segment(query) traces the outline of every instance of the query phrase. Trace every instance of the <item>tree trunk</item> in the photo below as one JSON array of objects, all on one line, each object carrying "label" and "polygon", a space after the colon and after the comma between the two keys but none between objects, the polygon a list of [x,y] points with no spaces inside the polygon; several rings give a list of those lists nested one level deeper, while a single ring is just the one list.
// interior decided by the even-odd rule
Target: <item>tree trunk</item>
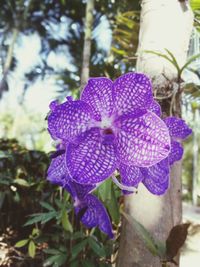
[{"label": "tree trunk", "polygon": [[8,91],[8,87],[7,80],[8,73],[10,69],[12,62],[14,50],[14,48],[19,32],[19,30],[15,28],[13,30],[11,42],[8,47],[8,50],[4,66],[3,68],[2,77],[0,81],[0,99],[2,98],[2,94],[6,91]]},{"label": "tree trunk", "polygon": [[91,47],[92,30],[93,22],[93,16],[94,4],[94,0],[88,0],[87,3],[86,9],[85,24],[85,34],[84,38],[83,55],[82,65],[81,76],[81,89],[83,89],[83,88],[87,82],[89,77],[89,67],[90,63]]},{"label": "tree trunk", "polygon": [[[194,125],[193,142],[193,171],[192,188],[192,199],[193,205],[197,206],[198,204],[198,169],[199,171],[198,162],[198,154],[199,150],[198,137],[198,133],[199,115],[199,110],[197,107],[194,111]],[[197,129],[196,127],[197,125]]]},{"label": "tree trunk", "polygon": [[[172,52],[180,65],[184,64],[186,60],[189,41],[193,23],[193,15],[189,6],[187,6],[187,2],[182,3],[177,0],[142,0],[142,6],[140,30],[138,52],[137,71],[145,73],[151,77],[153,81],[154,92],[164,98],[178,86],[174,83],[177,77],[176,68],[166,60],[155,55],[144,52],[146,50],[150,50],[165,53],[167,49]],[[170,230],[173,226],[180,223],[182,216],[181,193],[181,162],[176,162],[171,170],[171,174],[170,187],[164,196],[157,196],[150,194],[142,184],[138,187],[138,193],[125,197],[125,212],[131,215],[137,220],[144,225],[145,228],[152,233],[155,238],[164,241],[167,237]],[[156,267],[161,266],[159,259],[152,256],[129,223],[124,218],[122,224],[122,228],[118,258],[117,263],[117,267]],[[167,98],[160,102],[162,108],[166,114],[164,115],[170,115],[171,99]],[[178,93],[175,98],[173,113],[180,116],[181,110],[180,96]]]}]

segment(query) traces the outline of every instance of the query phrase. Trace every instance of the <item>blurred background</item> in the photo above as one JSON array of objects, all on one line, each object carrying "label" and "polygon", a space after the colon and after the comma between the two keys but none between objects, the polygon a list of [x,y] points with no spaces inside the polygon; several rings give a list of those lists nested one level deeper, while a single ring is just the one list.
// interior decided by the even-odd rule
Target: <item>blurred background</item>
[{"label": "blurred background", "polygon": [[[120,223],[119,206],[121,202],[120,192],[109,180],[100,187],[96,193],[105,204],[111,216],[116,237],[114,241],[110,240],[97,229],[87,230],[75,218],[72,203],[68,194],[60,188],[51,185],[45,180],[50,155],[54,147],[47,131],[46,117],[48,113],[50,101],[57,99],[63,101],[68,96],[78,97],[80,92],[83,59],[84,35],[84,25],[87,14],[86,9],[87,1],[81,0],[0,0],[0,266],[24,267],[41,266],[68,266],[72,267],[81,266],[85,267],[96,266],[114,266],[118,249],[120,232]],[[106,76],[113,79],[128,71],[134,71],[136,62],[136,53],[140,23],[140,2],[135,0],[96,0],[93,9],[93,22],[91,27],[90,76]],[[189,240],[183,251],[183,266],[196,266],[186,264],[188,255],[193,253],[191,257],[199,257],[199,253],[191,252],[196,250],[200,243],[199,225],[200,221],[200,159],[199,155],[200,133],[200,58],[197,58],[183,74],[183,79],[186,86],[183,97],[182,106],[182,116],[193,130],[193,134],[184,144],[185,151],[183,163],[183,198],[184,220],[192,222],[195,226]],[[195,16],[195,22],[188,57],[193,56],[200,53],[200,1],[192,1],[192,6]],[[194,242],[193,236],[199,239]]]}]

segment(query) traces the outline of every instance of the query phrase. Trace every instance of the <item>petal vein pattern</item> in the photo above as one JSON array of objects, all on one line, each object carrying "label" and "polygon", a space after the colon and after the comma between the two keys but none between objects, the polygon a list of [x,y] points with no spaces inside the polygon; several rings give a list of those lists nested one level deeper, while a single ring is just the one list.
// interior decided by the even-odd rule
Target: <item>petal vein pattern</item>
[{"label": "petal vein pattern", "polygon": [[122,164],[120,164],[119,171],[120,172],[121,180],[122,184],[129,186],[132,186],[137,187],[140,182],[142,181],[143,177],[142,172],[141,174],[140,168],[139,168],[135,166],[129,166]]},{"label": "petal vein pattern", "polygon": [[127,165],[132,165],[140,167],[146,167],[154,165],[163,159],[167,157],[170,151],[170,138],[168,129],[163,121],[156,115],[150,111],[146,112],[142,111],[139,116],[139,110],[137,116],[127,115],[123,115],[116,121],[116,125],[119,129],[117,133],[116,140],[117,150],[118,156],[121,162]]},{"label": "petal vein pattern", "polygon": [[88,131],[77,138],[75,142],[69,144],[67,152],[67,166],[72,178],[78,183],[85,184],[95,184],[104,180],[112,174],[116,168],[117,163],[115,153],[116,155],[114,144],[109,142],[104,142],[104,139],[99,128],[93,128]]},{"label": "petal vein pattern", "polygon": [[111,115],[113,108],[112,90],[112,86],[113,82],[110,79],[102,77],[104,78],[90,78],[88,82],[82,93],[81,97],[81,101],[82,100],[90,105],[94,116],[96,120],[100,120],[102,117]]},{"label": "petal vein pattern", "polygon": [[154,194],[159,195],[164,194],[167,189],[169,185],[169,175],[170,169],[169,171],[169,166],[168,157],[157,164],[151,167],[147,168],[141,168],[141,172],[143,173],[144,178],[143,183],[150,192]]},{"label": "petal vein pattern", "polygon": [[53,183],[57,184],[61,186],[65,185],[69,180],[70,179],[66,169],[65,158],[66,158],[65,154],[63,154],[56,157],[57,158],[52,159],[51,163],[47,171],[47,179]]},{"label": "petal vein pattern", "polygon": [[112,228],[111,224],[110,219],[105,208],[102,204],[95,196],[91,195],[87,195],[85,199],[85,201],[87,204],[88,208],[83,216],[81,220],[83,224],[84,224],[88,227],[93,227],[98,226],[100,230],[107,234],[110,238],[113,238]]},{"label": "petal vein pattern", "polygon": [[170,135],[172,138],[183,139],[187,138],[192,132],[192,131],[185,122],[185,121],[179,118],[175,117],[169,117],[165,119],[164,120],[169,130],[170,134]]},{"label": "petal vein pattern", "polygon": [[184,151],[182,145],[178,142],[176,141],[172,141],[171,144],[171,150],[169,156],[169,164],[171,165],[176,161],[182,160],[181,159]]},{"label": "petal vein pattern", "polygon": [[48,129],[52,136],[63,140],[69,140],[83,132],[85,132],[90,126],[91,118],[92,118],[90,106],[86,103],[82,101],[78,100],[74,101],[68,101],[55,107],[48,117]]},{"label": "petal vein pattern", "polygon": [[152,86],[150,81],[148,77],[143,74],[137,73],[135,73],[131,72],[133,73],[128,73],[121,76],[117,79],[115,81],[113,85],[113,99],[115,107],[116,110],[118,114],[122,115],[123,114],[128,113],[138,108],[149,108],[153,100],[152,90]]}]

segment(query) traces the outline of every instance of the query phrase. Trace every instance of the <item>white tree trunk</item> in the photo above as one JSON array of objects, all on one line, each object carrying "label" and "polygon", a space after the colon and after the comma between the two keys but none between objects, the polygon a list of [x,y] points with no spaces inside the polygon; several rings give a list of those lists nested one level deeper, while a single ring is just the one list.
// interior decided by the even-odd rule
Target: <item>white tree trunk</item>
[{"label": "white tree trunk", "polygon": [[[139,40],[138,52],[137,71],[145,73],[153,79],[154,90],[158,91],[164,87],[168,87],[164,92],[169,91],[169,81],[166,79],[172,80],[177,77],[176,69],[164,59],[152,54],[144,53],[145,49],[165,53],[165,48],[173,53],[180,65],[184,64],[186,60],[189,43],[193,22],[193,14],[187,2],[181,3],[177,0],[142,0],[141,22]],[[142,224],[157,238],[164,241],[168,235],[171,228],[175,225],[181,222],[182,209],[181,200],[181,163],[177,162],[171,170],[171,175],[170,188],[164,196],[156,196],[151,194],[141,185],[138,189],[138,194],[131,195],[125,198],[125,210]],[[162,265],[158,259],[153,257],[147,250],[137,235],[127,221],[123,220],[119,252],[117,264],[118,267],[157,267]],[[178,107],[180,115],[180,103],[176,103]],[[166,112],[169,114],[169,107]]]},{"label": "white tree trunk", "polygon": [[[197,206],[198,204],[198,176],[199,172],[198,159],[199,150],[198,137],[198,126],[200,117],[199,114],[199,109],[195,109],[194,114],[194,125],[195,127],[193,135],[193,172],[192,189],[192,199],[193,205]],[[197,129],[196,127],[197,125]]]},{"label": "white tree trunk", "polygon": [[154,81],[154,86],[162,86],[163,81],[166,82],[166,77],[171,80],[177,76],[174,66],[166,60],[153,54],[146,53],[145,50],[149,50],[162,53],[166,53],[166,49],[172,52],[180,66],[184,65],[187,57],[188,47],[193,25],[193,14],[189,5],[188,1],[182,2],[182,3],[177,0],[143,0],[142,5],[138,51],[137,70],[148,74]]}]

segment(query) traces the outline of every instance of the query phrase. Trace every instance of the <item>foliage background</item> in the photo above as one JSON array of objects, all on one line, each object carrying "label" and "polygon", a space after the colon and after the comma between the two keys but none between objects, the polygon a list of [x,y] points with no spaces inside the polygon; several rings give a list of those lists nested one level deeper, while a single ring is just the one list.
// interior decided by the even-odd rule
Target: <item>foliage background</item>
[{"label": "foliage background", "polygon": [[[75,218],[72,203],[68,193],[57,187],[49,184],[45,179],[50,155],[54,148],[47,133],[45,117],[48,111],[48,102],[56,98],[62,101],[67,95],[78,96],[80,91],[80,80],[81,72],[86,0],[45,0],[41,1],[33,0],[0,0],[0,67],[1,71],[0,82],[0,240],[0,248],[4,253],[0,262],[0,266],[67,266],[71,267],[80,266],[86,267],[95,266],[112,266],[116,259],[120,229],[119,205],[123,205],[123,200],[118,189],[109,180],[100,187],[96,193],[105,204],[112,219],[116,240],[110,240],[97,229],[86,230]],[[134,70],[136,59],[136,52],[138,40],[140,8],[139,1],[123,0],[107,0],[99,1],[95,1],[90,70],[90,76],[107,76],[113,79],[125,72]],[[192,201],[194,182],[194,172],[198,176],[199,150],[194,150],[194,140],[197,145],[200,139],[198,114],[200,105],[199,68],[199,62],[197,59],[191,68],[194,76],[185,71],[185,94],[183,100],[183,115],[194,131],[196,139],[190,138],[185,145],[185,157],[183,167],[184,200]],[[197,32],[195,38],[199,40],[199,24],[200,4],[197,0],[192,2],[196,17],[195,24]],[[190,48],[192,55],[200,52]],[[195,185],[199,183],[199,176],[195,178]],[[198,164],[194,165],[195,156]]]}]

